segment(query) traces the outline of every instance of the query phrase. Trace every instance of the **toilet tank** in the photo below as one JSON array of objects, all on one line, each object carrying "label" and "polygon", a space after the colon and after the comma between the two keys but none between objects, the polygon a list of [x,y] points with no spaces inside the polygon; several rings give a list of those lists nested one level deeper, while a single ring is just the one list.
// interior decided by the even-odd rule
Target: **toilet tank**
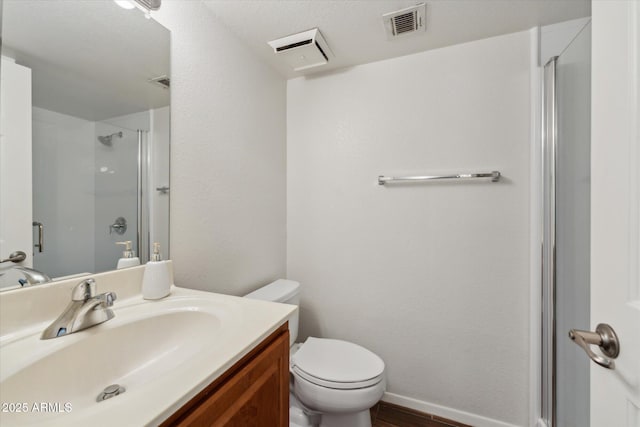
[{"label": "toilet tank", "polygon": [[[299,282],[285,279],[279,279],[244,296],[248,298],[290,304],[299,306],[299,290],[300,286]],[[290,335],[290,345],[294,344],[298,334],[299,311],[297,310],[288,318]]]}]

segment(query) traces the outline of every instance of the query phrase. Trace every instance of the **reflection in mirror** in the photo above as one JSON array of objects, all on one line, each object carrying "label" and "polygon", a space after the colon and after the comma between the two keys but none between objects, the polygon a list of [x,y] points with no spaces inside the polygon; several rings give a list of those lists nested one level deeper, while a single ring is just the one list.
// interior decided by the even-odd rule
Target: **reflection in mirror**
[{"label": "reflection in mirror", "polygon": [[138,9],[125,10],[112,1],[83,1],[1,0],[2,20],[2,57],[0,97],[2,148],[0,163],[0,261],[17,251],[26,252],[26,259],[17,263],[9,261],[0,264],[0,289],[16,288],[26,281],[23,272],[15,266],[31,268],[53,278],[115,269],[124,248],[115,242],[131,241],[134,252],[144,264],[148,259],[151,242],[160,242],[164,258],[168,257],[169,233],[169,52],[170,32]]}]

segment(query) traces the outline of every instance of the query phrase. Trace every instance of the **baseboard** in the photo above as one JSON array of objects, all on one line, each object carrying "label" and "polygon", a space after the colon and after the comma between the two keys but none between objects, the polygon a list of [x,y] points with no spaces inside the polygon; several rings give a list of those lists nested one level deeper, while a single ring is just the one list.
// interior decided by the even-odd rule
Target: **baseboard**
[{"label": "baseboard", "polygon": [[536,426],[537,427],[548,427],[546,422],[542,419],[538,419]]},{"label": "baseboard", "polygon": [[471,425],[475,427],[520,427],[515,425],[477,415],[447,407],[430,403],[392,393],[385,392],[381,400],[385,402],[406,407],[418,411],[457,421],[463,423]]}]

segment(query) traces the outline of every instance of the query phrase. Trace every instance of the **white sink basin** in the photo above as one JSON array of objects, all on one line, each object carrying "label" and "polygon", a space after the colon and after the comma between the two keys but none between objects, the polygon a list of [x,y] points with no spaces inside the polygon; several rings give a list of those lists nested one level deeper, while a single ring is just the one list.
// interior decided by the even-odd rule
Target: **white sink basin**
[{"label": "white sink basin", "polygon": [[[115,302],[113,319],[95,327],[66,336],[47,340],[40,340],[40,335],[46,324],[35,325],[22,333],[0,340],[0,394],[2,402],[15,404],[8,412],[0,411],[0,425],[134,425],[154,424],[165,419],[252,348],[266,333],[256,334],[264,325],[253,326],[252,318],[259,320],[252,301],[233,297],[174,288],[171,297],[155,302],[144,301],[139,297]],[[124,393],[100,402],[95,400],[103,389],[113,383],[126,388]],[[248,330],[253,330],[251,337],[241,335]],[[283,311],[277,317],[282,322]]]}]

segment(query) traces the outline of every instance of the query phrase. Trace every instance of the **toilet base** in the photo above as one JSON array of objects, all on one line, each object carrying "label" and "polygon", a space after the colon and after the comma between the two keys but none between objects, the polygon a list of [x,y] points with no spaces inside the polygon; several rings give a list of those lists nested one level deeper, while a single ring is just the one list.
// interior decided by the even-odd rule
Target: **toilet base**
[{"label": "toilet base", "polygon": [[370,411],[366,410],[353,413],[329,414],[309,413],[298,400],[293,393],[290,393],[290,427],[372,427],[371,420]]},{"label": "toilet base", "polygon": [[321,414],[320,427],[372,427],[370,411],[368,409],[361,412],[337,414]]},{"label": "toilet base", "polygon": [[289,396],[290,400],[289,415],[290,422],[289,427],[313,427],[312,419],[304,410],[302,406],[295,396],[291,392]]}]

